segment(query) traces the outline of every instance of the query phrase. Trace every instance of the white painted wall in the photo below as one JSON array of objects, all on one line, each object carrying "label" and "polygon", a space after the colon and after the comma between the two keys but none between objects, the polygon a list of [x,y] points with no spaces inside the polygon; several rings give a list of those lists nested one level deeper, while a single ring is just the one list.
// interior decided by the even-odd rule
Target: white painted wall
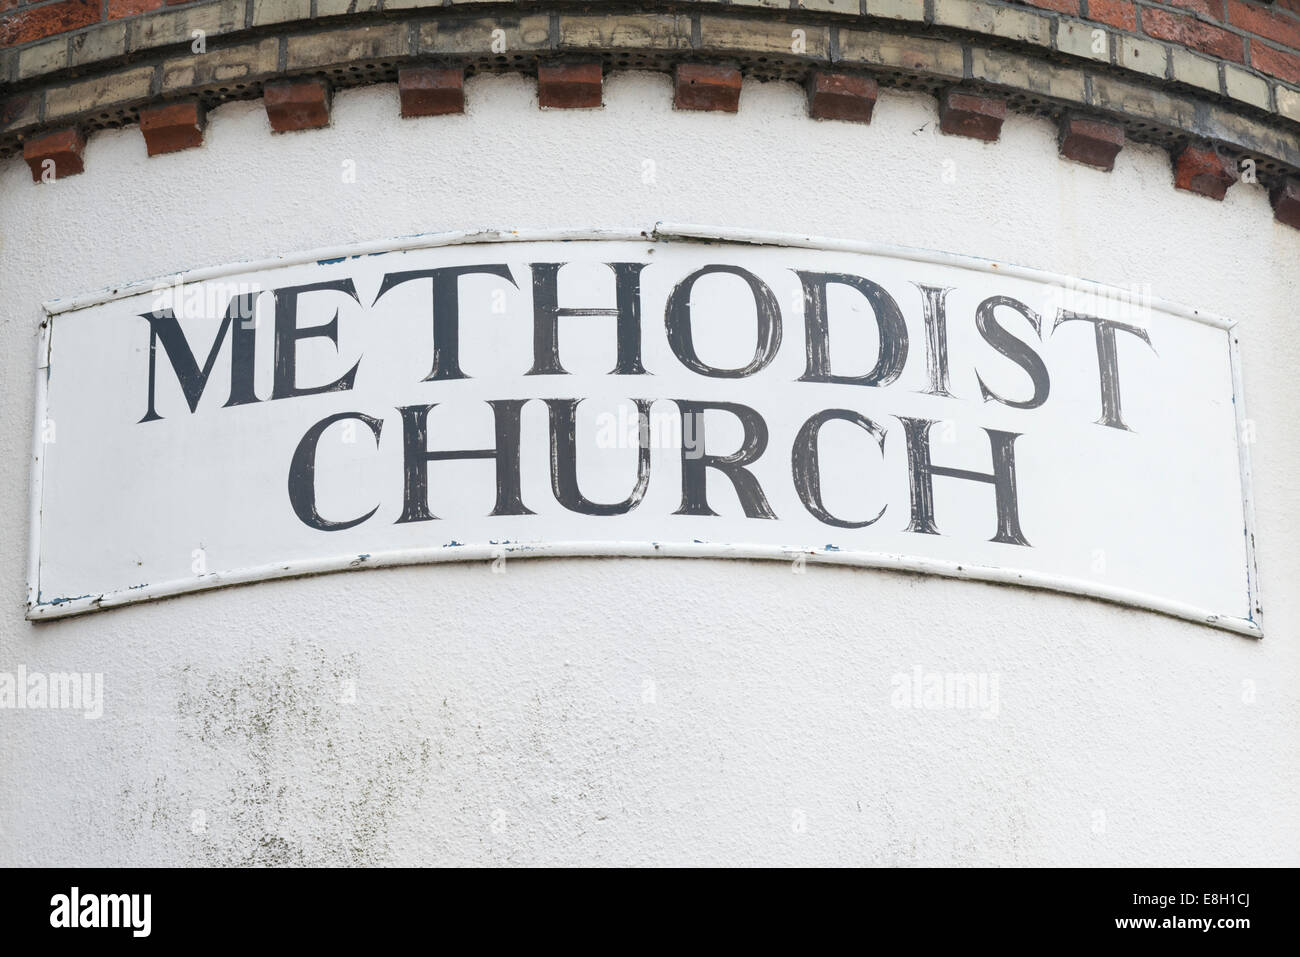
[{"label": "white painted wall", "polygon": [[[994,146],[938,135],[932,99],[885,92],[870,127],[809,121],[796,86],[746,84],[738,116],[674,113],[666,76],[614,75],[601,112],[540,113],[531,84],[515,76],[472,79],[467,116],[401,122],[391,86],[339,94],[330,130],[272,137],[260,103],[232,104],[213,113],[203,149],[147,160],[138,129],[99,133],[88,142],[85,175],[37,187],[18,158],[0,168],[0,671],[103,671],[106,714],[96,722],[62,711],[0,711],[0,864],[389,863],[1300,864],[1300,596],[1300,494],[1289,473],[1300,459],[1294,319],[1300,232],[1274,224],[1263,189],[1239,184],[1222,204],[1173,190],[1166,153],[1130,146],[1109,176],[1059,160],[1050,123],[1013,115]],[[481,565],[394,569],[246,586],[34,626],[23,619],[30,431],[39,302],[191,267],[401,234],[477,227],[629,226],[658,220],[719,224],[944,249],[1114,283],[1150,283],[1154,295],[1241,318],[1247,405],[1259,439],[1252,448],[1266,635],[1261,642],[1148,613],[1047,593],[877,571],[811,566],[803,576],[778,563],[615,559],[514,562],[502,576]],[[998,712],[894,709],[892,677],[923,670],[998,674]],[[357,162],[357,182],[341,183],[343,161]],[[655,162],[655,183],[642,183],[644,161]]]}]

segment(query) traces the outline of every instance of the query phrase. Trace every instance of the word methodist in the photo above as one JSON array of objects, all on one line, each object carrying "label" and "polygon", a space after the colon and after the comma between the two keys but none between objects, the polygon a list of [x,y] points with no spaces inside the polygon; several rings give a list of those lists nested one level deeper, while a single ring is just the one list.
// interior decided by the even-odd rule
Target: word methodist
[{"label": "word methodist", "polygon": [[228,583],[349,567],[523,555],[726,555],[869,564],[1038,585],[1118,600],[1246,631],[1255,630],[1231,325],[1153,302],[1141,287],[1107,288],[968,260],[769,245],[598,239],[454,243],[215,272],[51,307],[37,435],[38,544],[29,614],[40,618]]}]

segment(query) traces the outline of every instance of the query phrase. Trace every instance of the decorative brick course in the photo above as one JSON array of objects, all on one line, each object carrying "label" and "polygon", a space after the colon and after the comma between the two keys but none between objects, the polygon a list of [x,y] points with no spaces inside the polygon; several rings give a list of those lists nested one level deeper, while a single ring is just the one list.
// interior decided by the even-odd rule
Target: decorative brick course
[{"label": "decorative brick course", "polygon": [[274,81],[265,85],[264,90],[265,106],[272,129],[276,132],[287,132],[325,127],[329,124],[330,106],[330,90],[324,82],[316,78]]},{"label": "decorative brick course", "polygon": [[878,94],[878,83],[872,78],[859,75],[814,71],[808,83],[809,107],[810,116],[815,119],[827,119],[869,123]]},{"label": "decorative brick course", "polygon": [[579,108],[599,108],[602,104],[602,65],[598,60],[581,62],[553,61],[538,63],[538,100],[540,108],[568,109]]},{"label": "decorative brick course", "polygon": [[[1300,84],[1300,0],[1088,0],[1086,6],[1079,0],[932,0],[928,22],[924,0],[870,0],[864,7],[853,0],[801,0],[794,9],[833,18],[841,30],[859,22],[862,8],[871,18],[926,25],[1042,47],[1054,43],[1064,52],[1091,57],[1091,29],[1101,27],[1107,34],[1107,49],[1114,41],[1133,49],[1139,36],[1250,66],[1280,80]],[[131,51],[188,41],[196,29],[209,38],[239,30],[329,18],[331,22],[375,12],[376,0],[295,0],[143,0],[5,0],[0,6],[0,49],[23,46],[104,23],[123,21],[129,29]],[[583,18],[560,14],[561,45],[689,48],[693,29],[704,47],[758,49],[758,36],[771,52],[792,53],[790,30],[782,21],[792,6],[783,0],[736,0],[729,8],[748,15],[742,22],[721,14],[731,12],[715,0],[676,0],[686,15],[657,13],[653,29],[645,19],[626,32],[619,24],[603,35],[582,35],[574,28]],[[550,30],[544,16],[501,17],[498,26],[505,31],[508,49],[537,49]],[[805,55],[821,59],[832,50],[828,28],[819,23],[803,26]],[[456,49],[457,38],[433,27],[421,31],[427,51]],[[388,0],[384,12],[444,10],[443,4],[428,5],[416,0]],[[611,0],[601,8],[648,14],[635,0]],[[98,58],[126,55],[126,49],[102,46]],[[1089,47],[1081,51],[1073,41],[1086,36]],[[449,15],[458,16],[463,3],[450,4]],[[536,9],[534,1],[517,6]],[[0,77],[13,74],[0,67]],[[1147,61],[1138,54],[1139,68]]]},{"label": "decorative brick course", "polygon": [[78,174],[84,171],[82,155],[85,145],[85,139],[75,127],[46,133],[25,141],[23,155],[31,170],[34,182],[41,182],[47,177],[56,179]]},{"label": "decorative brick course", "polygon": [[464,113],[464,69],[460,67],[426,67],[405,67],[398,72],[398,84],[401,116],[406,118]]},{"label": "decorative brick course", "polygon": [[[685,0],[646,9],[639,0],[607,0],[597,7],[452,3],[433,6],[413,0],[387,0],[381,16],[376,0],[197,0],[107,0],[90,21],[71,0],[43,0],[0,9],[0,99],[0,158],[54,130],[80,129],[83,134],[137,122],[143,110],[146,141],[158,137],[150,112],[182,101],[205,105],[264,96],[274,130],[306,129],[328,124],[330,88],[396,80],[404,117],[463,111],[465,72],[537,71],[539,103],[553,108],[600,104],[598,76],[623,68],[674,71],[674,103],[679,109],[738,110],[742,75],[804,83],[810,117],[867,122],[880,87],[927,91],[941,97],[940,129],[994,141],[1007,109],[1067,118],[1060,143],[1063,157],[1105,168],[1119,130],[1135,141],[1179,149],[1188,137],[1210,142],[1232,172],[1237,158],[1252,157],[1266,189],[1300,175],[1300,25],[1300,0],[1168,0],[933,0],[815,0],[719,3],[714,0]],[[62,23],[66,13],[75,29],[23,41],[34,23]],[[1221,179],[1203,171],[1187,175],[1199,185]],[[195,146],[202,130],[191,122],[184,143]],[[1091,135],[1087,122],[1109,124],[1105,135]]]},{"label": "decorative brick course", "polygon": [[741,87],[741,71],[736,66],[715,64],[683,63],[677,66],[675,74],[675,92],[674,105],[676,109],[733,112],[737,112]]},{"label": "decorative brick course", "polygon": [[1231,163],[1212,148],[1193,145],[1189,145],[1174,157],[1175,169],[1175,186],[1179,189],[1196,193],[1220,201],[1224,198],[1228,188],[1236,182],[1237,174]]},{"label": "decorative brick course", "polygon": [[1062,121],[1060,133],[1060,154],[1069,159],[1107,171],[1112,170],[1116,156],[1123,146],[1126,139],[1123,127],[1118,124],[1094,118],[1067,115]]},{"label": "decorative brick course", "polygon": [[968,91],[948,89],[941,95],[939,104],[940,128],[944,133],[963,136],[991,142],[998,139],[1007,108],[1006,100],[999,97],[987,96]]},{"label": "decorative brick course", "polygon": [[190,100],[141,109],[139,116],[141,130],[145,139],[148,156],[154,156],[199,146],[202,142],[205,117],[203,107],[196,101]]},{"label": "decorative brick course", "polygon": [[1275,186],[1270,193],[1270,198],[1274,211],[1275,218],[1280,222],[1300,230],[1300,180],[1293,178],[1287,178]]}]

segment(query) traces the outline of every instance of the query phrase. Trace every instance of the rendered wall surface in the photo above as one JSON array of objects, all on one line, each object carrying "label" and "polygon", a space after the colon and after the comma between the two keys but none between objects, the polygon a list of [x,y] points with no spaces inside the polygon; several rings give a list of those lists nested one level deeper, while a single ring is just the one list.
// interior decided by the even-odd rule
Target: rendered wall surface
[{"label": "rendered wall surface", "polygon": [[[88,140],[85,173],[34,187],[26,164],[11,156],[0,174],[0,670],[103,672],[105,701],[99,721],[62,711],[0,711],[0,864],[379,863],[1300,864],[1300,674],[1296,462],[1300,460],[1294,324],[1300,232],[1274,222],[1264,188],[1238,184],[1221,204],[1171,188],[1167,152],[1130,143],[1109,175],[1061,160],[1053,122],[1011,114],[994,145],[938,134],[932,97],[883,91],[870,126],[811,121],[797,85],[746,81],[738,115],[673,112],[668,76],[612,74],[601,111],[539,112],[533,82],[513,75],[469,79],[466,115],[400,122],[391,85],[338,92],[329,129],[272,136],[260,101],[227,104],[211,112],[204,147],[148,160],[138,130],[101,131]],[[874,570],[710,560],[566,559],[417,567],[262,583],[34,625],[24,620],[29,466],[40,302],[182,269],[418,232],[487,228],[629,227],[664,220],[943,249],[1121,285],[1150,283],[1152,295],[1239,318],[1254,479],[1265,637],[1258,641],[1137,610],[1035,591]],[[922,671],[997,675],[996,710],[895,708],[894,678]]]}]

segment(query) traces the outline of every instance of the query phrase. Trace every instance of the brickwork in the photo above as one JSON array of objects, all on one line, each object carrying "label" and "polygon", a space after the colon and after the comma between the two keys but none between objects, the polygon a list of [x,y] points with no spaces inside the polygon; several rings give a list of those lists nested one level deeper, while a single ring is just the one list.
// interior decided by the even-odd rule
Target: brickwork
[{"label": "brickwork", "polygon": [[[1168,4],[1102,0],[1037,0],[1021,3],[974,0],[608,0],[598,6],[564,0],[422,2],[418,0],[116,0],[7,3],[0,28],[0,107],[0,156],[12,155],[49,132],[71,131],[82,141],[98,129],[140,123],[150,155],[202,145],[202,116],[225,100],[264,97],[273,130],[288,132],[328,125],[331,96],[339,88],[375,82],[398,83],[402,116],[436,116],[465,110],[464,77],[486,71],[521,71],[538,77],[538,104],[551,108],[600,108],[602,78],[613,70],[648,69],[672,73],[676,108],[732,112],[743,108],[742,79],[787,80],[805,86],[811,118],[869,122],[876,97],[895,87],[932,93],[943,131],[995,141],[1007,112],[1035,113],[1061,124],[1061,156],[1106,171],[1125,142],[1156,143],[1191,162],[1188,146],[1211,151],[1226,172],[1217,178],[1202,171],[1182,177],[1191,184],[1227,187],[1245,158],[1273,196],[1279,222],[1295,220],[1295,183],[1300,177],[1300,70],[1288,72],[1300,35],[1300,0],[1176,0]],[[80,152],[64,150],[58,176],[80,171]]]},{"label": "brickwork", "polygon": [[[1171,47],[1242,65],[1260,75],[1300,87],[1300,0],[1025,0],[1016,3],[985,0],[932,0],[931,14],[920,0],[733,0],[729,7],[822,14],[843,18],[914,22],[1046,46],[1060,27],[1080,26],[1091,44],[1091,29],[1103,30],[1104,54],[1112,63],[1145,49],[1176,75],[1180,69],[1165,52]],[[482,9],[512,5],[478,0],[433,0],[233,0],[6,0],[0,18],[0,48],[22,48],[27,76],[45,72],[52,64],[75,65],[77,58],[118,56],[179,39],[173,25],[184,21],[211,32],[312,19],[326,20],[342,15],[414,10],[423,7]],[[638,6],[682,10],[725,6],[717,0],[649,1]],[[1179,57],[1187,73],[1198,71],[1195,61]]]}]

